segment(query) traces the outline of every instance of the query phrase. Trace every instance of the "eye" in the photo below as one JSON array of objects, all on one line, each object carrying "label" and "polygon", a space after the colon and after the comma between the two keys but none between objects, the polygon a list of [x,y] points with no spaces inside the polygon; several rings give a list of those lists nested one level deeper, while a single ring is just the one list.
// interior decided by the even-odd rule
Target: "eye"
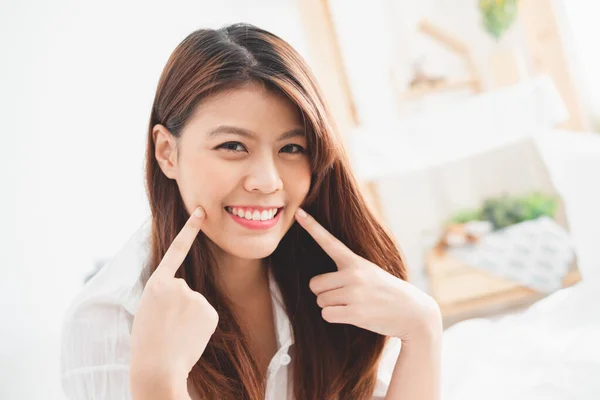
[{"label": "eye", "polygon": [[305,148],[299,145],[295,144],[288,144],[281,149],[281,152],[293,154],[302,154],[306,153],[306,152]]},{"label": "eye", "polygon": [[228,151],[239,152],[246,151],[246,149],[242,143],[238,142],[226,142],[216,147],[216,149],[223,149]]}]

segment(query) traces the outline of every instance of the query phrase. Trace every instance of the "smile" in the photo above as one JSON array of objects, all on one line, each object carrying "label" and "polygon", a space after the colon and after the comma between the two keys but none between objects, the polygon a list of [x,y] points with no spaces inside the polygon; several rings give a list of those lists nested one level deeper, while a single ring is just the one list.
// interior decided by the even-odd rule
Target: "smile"
[{"label": "smile", "polygon": [[261,208],[239,207],[235,207],[227,206],[225,208],[227,212],[235,216],[249,220],[260,221],[264,221],[273,219],[279,212],[280,208]]},{"label": "smile", "polygon": [[249,207],[241,206],[237,207],[233,206],[228,206],[224,208],[234,221],[246,228],[253,229],[268,229],[276,225],[280,217],[283,207]]}]

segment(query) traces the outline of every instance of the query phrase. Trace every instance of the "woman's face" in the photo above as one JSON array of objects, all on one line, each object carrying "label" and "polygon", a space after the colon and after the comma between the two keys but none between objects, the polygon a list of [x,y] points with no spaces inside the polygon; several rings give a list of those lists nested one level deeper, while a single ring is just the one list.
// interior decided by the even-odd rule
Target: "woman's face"
[{"label": "woman's face", "polygon": [[245,259],[261,259],[271,254],[294,221],[294,213],[304,200],[309,190],[311,175],[304,128],[299,112],[294,104],[284,97],[267,90],[260,84],[250,83],[235,90],[215,94],[204,101],[197,109],[183,130],[176,150],[175,140],[164,127],[157,125],[154,130],[157,160],[167,176],[176,180],[188,214],[201,205],[207,213],[202,229],[206,236],[226,253]]}]

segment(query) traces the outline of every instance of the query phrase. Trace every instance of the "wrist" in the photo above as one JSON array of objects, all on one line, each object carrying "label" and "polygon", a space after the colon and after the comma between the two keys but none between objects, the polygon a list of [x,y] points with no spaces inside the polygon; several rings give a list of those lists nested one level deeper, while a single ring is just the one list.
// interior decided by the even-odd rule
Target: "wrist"
[{"label": "wrist", "polygon": [[168,374],[149,371],[132,370],[130,377],[130,384],[132,395],[135,400],[165,399],[180,400],[189,399],[187,387],[187,380],[185,377],[175,376]]},{"label": "wrist", "polygon": [[403,344],[410,342],[425,346],[436,344],[443,339],[443,322],[441,312],[436,302],[432,301],[431,305],[422,310],[417,319],[412,325],[412,329],[400,338]]}]

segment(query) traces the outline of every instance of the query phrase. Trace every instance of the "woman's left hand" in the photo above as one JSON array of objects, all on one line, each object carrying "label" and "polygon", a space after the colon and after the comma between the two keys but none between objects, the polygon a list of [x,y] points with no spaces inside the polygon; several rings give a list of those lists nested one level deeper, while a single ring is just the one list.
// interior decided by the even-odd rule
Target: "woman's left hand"
[{"label": "woman's left hand", "polygon": [[338,271],[323,274],[313,277],[310,282],[310,289],[317,295],[317,303],[322,309],[322,316],[327,322],[349,324],[390,337],[398,337],[404,342],[416,339],[438,339],[442,331],[441,313],[438,306],[433,298],[409,283],[390,274],[378,266],[354,253],[302,209],[296,211],[296,220],[314,239],[333,260],[337,264]]}]

